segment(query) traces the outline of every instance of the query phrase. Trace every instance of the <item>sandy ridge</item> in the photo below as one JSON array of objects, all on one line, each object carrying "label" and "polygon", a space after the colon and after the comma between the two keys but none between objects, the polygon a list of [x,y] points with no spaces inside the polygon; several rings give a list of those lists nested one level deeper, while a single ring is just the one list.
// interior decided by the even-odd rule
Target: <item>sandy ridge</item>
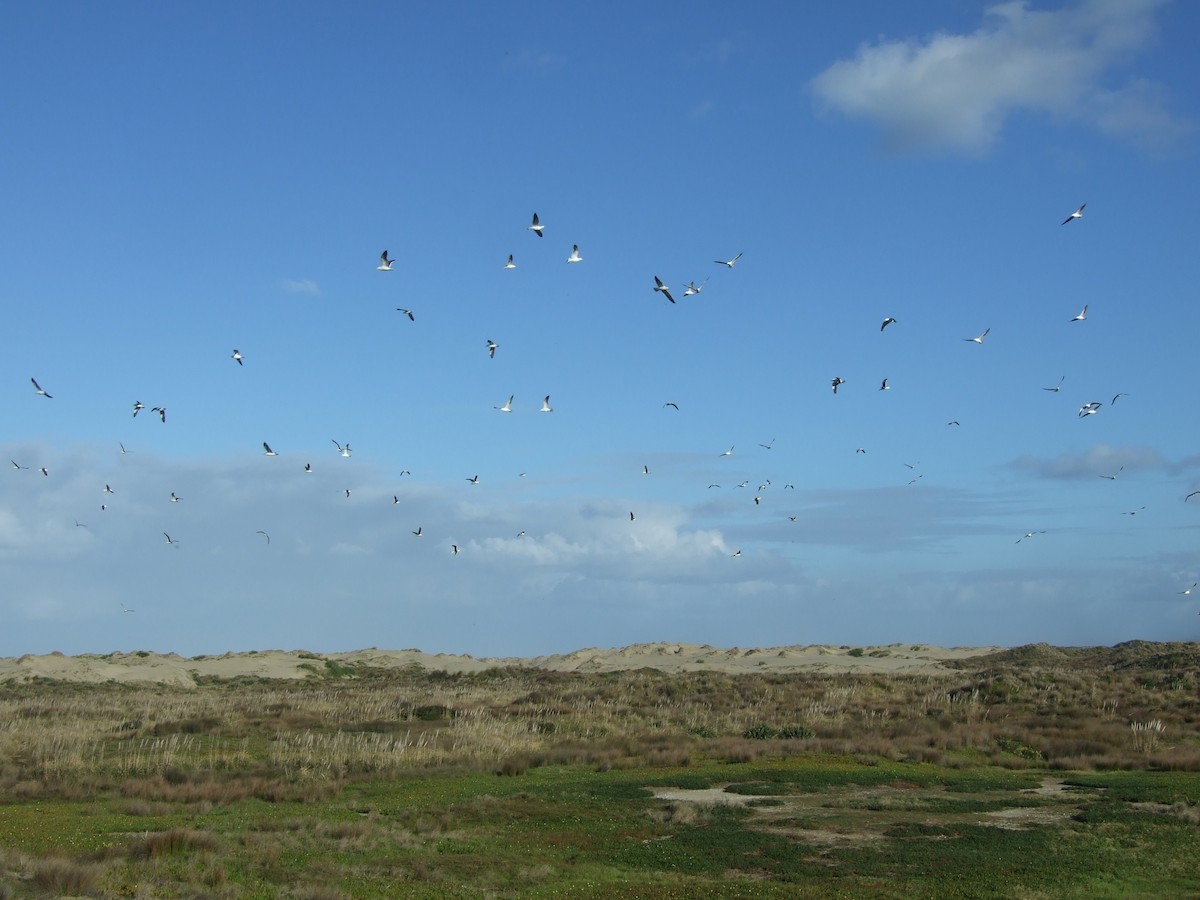
[{"label": "sandy ridge", "polygon": [[989,654],[1004,647],[943,647],[905,643],[873,647],[814,645],[765,648],[719,648],[704,644],[660,642],[635,644],[615,649],[586,648],[567,653],[528,658],[487,658],[420,651],[367,649],[325,654],[297,651],[268,650],[186,658],[173,653],[136,652],[69,656],[57,653],[0,659],[0,682],[24,682],[38,678],[83,683],[151,683],[193,687],[200,678],[236,678],[301,679],[327,674],[331,665],[361,665],[384,668],[418,667],[447,672],[475,672],[500,667],[523,667],[591,673],[647,668],[668,672],[712,670],[733,673],[839,672],[856,673],[935,674],[951,671],[942,663]]}]

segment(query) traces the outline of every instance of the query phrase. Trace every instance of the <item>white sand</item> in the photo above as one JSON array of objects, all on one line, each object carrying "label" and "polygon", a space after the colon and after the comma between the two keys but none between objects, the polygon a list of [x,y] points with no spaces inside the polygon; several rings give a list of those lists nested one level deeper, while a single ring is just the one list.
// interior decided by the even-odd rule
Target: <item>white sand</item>
[{"label": "white sand", "polygon": [[818,645],[741,649],[677,643],[644,643],[616,649],[588,648],[565,654],[528,658],[476,658],[469,655],[430,654],[417,650],[396,651],[373,649],[328,654],[273,650],[190,658],[145,652],[68,656],[56,653],[0,659],[0,681],[26,681],[36,678],[89,683],[117,682],[170,684],[184,687],[195,686],[199,677],[234,678],[302,679],[327,672],[326,661],[386,668],[414,667],[450,672],[474,672],[499,667],[525,667],[591,673],[648,668],[671,672],[710,670],[731,673],[769,672],[935,674],[949,672],[943,662],[986,655],[1004,647],[946,648],[928,645],[894,644],[882,647],[861,647]]}]

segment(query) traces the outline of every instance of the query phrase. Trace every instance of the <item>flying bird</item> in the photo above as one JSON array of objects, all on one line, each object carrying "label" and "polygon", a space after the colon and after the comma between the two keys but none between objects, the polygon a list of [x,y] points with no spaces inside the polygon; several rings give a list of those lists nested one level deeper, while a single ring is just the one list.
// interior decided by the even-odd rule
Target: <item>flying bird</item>
[{"label": "flying bird", "polygon": [[[685,290],[683,296],[686,297],[700,294],[703,288],[704,284],[697,286],[693,280],[685,286]],[[706,278],[705,283],[708,282]]]},{"label": "flying bird", "polygon": [[123,443],[119,442],[119,446],[121,454],[125,454],[129,452],[124,446]]},{"label": "flying bird", "polygon": [[1066,218],[1061,224],[1065,225],[1075,219],[1083,218],[1083,211],[1087,204],[1085,202]]},{"label": "flying bird", "polygon": [[1142,511],[1147,507],[1141,506],[1134,510],[1125,512],[1122,514],[1133,516],[1137,514],[1138,512]]},{"label": "flying bird", "polygon": [[947,426],[960,426],[960,422],[956,420],[951,420],[947,422]]},{"label": "flying bird", "polygon": [[676,403],[668,401],[663,404],[663,408],[670,407],[674,408],[677,412],[679,410],[679,406]]},{"label": "flying bird", "polygon": [[737,558],[741,556],[742,552],[739,548],[736,552],[731,555],[731,558]]},{"label": "flying bird", "polygon": [[159,414],[160,420],[161,422],[165,423],[166,415],[167,411],[165,407],[153,407],[151,412],[155,412]]},{"label": "flying bird", "polygon": [[836,395],[838,391],[839,386],[845,383],[845,380],[840,377],[834,377],[832,380],[832,389],[834,394]]},{"label": "flying bird", "polygon": [[1123,471],[1123,464],[1114,474],[1110,475],[1098,475],[1097,477],[1104,478],[1110,480],[1116,480],[1121,471]]},{"label": "flying bird", "polygon": [[31,381],[34,387],[37,394],[44,396],[49,399],[52,399],[52,395],[49,395],[38,383],[35,379],[31,377]]},{"label": "flying bird", "polygon": [[493,408],[503,412],[508,413],[512,411],[512,406],[513,400],[515,395],[511,395],[503,406],[495,407]]},{"label": "flying bird", "polygon": [[1110,405],[1113,405],[1120,397],[1127,396],[1127,394],[1122,392],[1123,393],[1118,393],[1114,396],[1110,402]]},{"label": "flying bird", "polygon": [[271,541],[268,533],[262,530],[258,530],[255,534],[260,534],[266,537],[267,543],[269,545]]},{"label": "flying bird", "polygon": [[1103,404],[1097,401],[1093,401],[1083,405],[1079,410],[1078,417],[1084,417],[1096,414]]},{"label": "flying bird", "polygon": [[541,226],[538,215],[535,211],[532,217],[532,224],[526,228],[532,231],[539,237],[543,237],[543,230],[544,226]]},{"label": "flying bird", "polygon": [[48,476],[48,469],[45,467],[40,467],[39,469],[40,473],[44,476]]},{"label": "flying bird", "polygon": [[173,546],[177,546],[179,542],[172,539],[170,535],[164,532],[162,532],[168,544]]},{"label": "flying bird", "polygon": [[772,438],[768,443],[764,444],[760,443],[759,446],[769,450],[773,448],[773,444],[776,438]]},{"label": "flying bird", "polygon": [[1074,317],[1069,321],[1073,322],[1084,321],[1088,310],[1088,306],[1089,305],[1085,304],[1081,311]]},{"label": "flying bird", "polygon": [[881,332],[885,330],[890,324],[894,324],[898,321],[894,318],[889,316],[884,319],[880,329]]},{"label": "flying bird", "polygon": [[989,327],[976,337],[972,338],[962,339],[968,342],[973,342],[982,345],[985,338],[990,331],[990,327]]},{"label": "flying bird", "polygon": [[490,339],[487,339],[487,349],[489,354],[489,358],[494,359],[498,344]]},{"label": "flying bird", "polygon": [[122,603],[120,603],[123,613],[135,613],[137,609],[128,608]]},{"label": "flying bird", "polygon": [[459,548],[457,544],[451,544],[451,550],[453,555],[458,555],[459,551]]},{"label": "flying bird", "polygon": [[579,246],[575,243],[571,254],[566,261],[568,263],[576,263],[582,261],[579,251]]},{"label": "flying bird", "polygon": [[232,352],[232,359],[237,362],[239,366],[243,365],[243,357],[241,353],[235,348],[234,348]]},{"label": "flying bird", "polygon": [[648,465],[644,465],[643,468],[643,474],[645,475],[649,475],[650,471]]},{"label": "flying bird", "polygon": [[416,321],[413,312],[409,309],[405,308],[395,308],[410,319],[410,321]]},{"label": "flying bird", "polygon": [[882,381],[879,390],[889,390],[890,386],[888,382],[888,378],[885,377]]},{"label": "flying bird", "polygon": [[543,402],[540,412],[553,412],[553,409],[550,404],[550,395],[546,395]]},{"label": "flying bird", "polygon": [[1037,534],[1043,534],[1047,532],[1043,531],[1037,531],[1035,532],[1027,532],[1020,538],[1015,542],[1019,543],[1023,540],[1031,538]]},{"label": "flying bird", "polygon": [[390,271],[394,262],[394,259],[389,259],[387,250],[384,250],[380,257],[380,264],[376,269],[383,271]]},{"label": "flying bird", "polygon": [[1185,496],[1185,503],[1193,497],[1200,495],[1200,490],[1192,492]]},{"label": "flying bird", "polygon": [[418,537],[423,536],[423,527],[420,526],[414,531],[411,533]]},{"label": "flying bird", "polygon": [[509,254],[507,262],[504,267],[506,269],[512,269],[517,268],[512,254]]},{"label": "flying bird", "polygon": [[351,455],[351,449],[349,444],[343,445],[339,444],[336,440],[331,439],[341,456],[348,459]]},{"label": "flying bird", "polygon": [[306,463],[304,467],[304,472],[310,475],[313,471],[311,464]]},{"label": "flying bird", "polygon": [[479,482],[479,477],[477,474],[472,477],[466,478],[465,480],[474,485],[477,485]]},{"label": "flying bird", "polygon": [[728,450],[718,456],[728,457],[732,455],[735,446],[731,446]]},{"label": "flying bird", "polygon": [[264,441],[262,444],[266,456],[278,456],[277,452],[273,451],[270,447],[267,442]]},{"label": "flying bird", "polygon": [[736,256],[729,260],[714,260],[715,263],[723,265],[729,268],[733,268],[736,263],[741,257],[744,254],[740,251]]},{"label": "flying bird", "polygon": [[351,496],[352,490],[348,488],[344,490],[345,497],[348,498]]},{"label": "flying bird", "polygon": [[1197,586],[1200,582],[1196,583],[1193,583],[1193,585],[1186,589],[1177,593],[1184,595],[1189,595]]},{"label": "flying bird", "polygon": [[133,405],[133,417],[136,417],[140,411],[144,410],[144,405],[140,401],[136,401]]},{"label": "flying bird", "polygon": [[675,302],[669,290],[660,278],[656,275],[654,276],[655,284],[654,291],[662,293],[664,297],[674,304]]},{"label": "flying bird", "polygon": [[631,522],[636,520],[635,519],[635,513],[631,511],[629,515],[630,519]]},{"label": "flying bird", "polygon": [[1056,386],[1043,388],[1044,391],[1055,392],[1059,392],[1062,384],[1065,380],[1065,375],[1060,378],[1060,382]]},{"label": "flying bird", "polygon": [[108,494],[113,494],[114,492],[111,488],[109,484],[105,484],[104,488],[104,492]]},{"label": "flying bird", "polygon": [[20,465],[14,460],[9,459],[13,467],[18,470],[24,469],[28,469],[29,467]]},{"label": "flying bird", "polygon": [[174,492],[171,492],[170,497],[170,502],[174,503],[178,503],[182,498],[177,496]]}]

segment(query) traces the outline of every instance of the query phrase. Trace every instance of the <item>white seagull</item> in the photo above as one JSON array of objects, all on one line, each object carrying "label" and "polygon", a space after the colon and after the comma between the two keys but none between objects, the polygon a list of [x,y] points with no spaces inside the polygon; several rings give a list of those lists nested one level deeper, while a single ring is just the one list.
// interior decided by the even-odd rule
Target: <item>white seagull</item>
[{"label": "white seagull", "polygon": [[503,406],[493,407],[501,412],[510,413],[512,410],[512,405],[515,395],[511,395]]},{"label": "white seagull", "polygon": [[177,546],[179,542],[172,539],[170,535],[164,532],[162,532],[168,544],[173,546]]},{"label": "white seagull", "polygon": [[270,537],[268,533],[262,530],[258,530],[255,534],[260,534],[266,537],[268,546],[270,543]]},{"label": "white seagull", "polygon": [[306,463],[304,467],[304,472],[310,475],[313,471],[311,464]]},{"label": "white seagull", "polygon": [[654,291],[662,293],[664,297],[674,304],[675,302],[669,290],[660,278],[656,275],[654,276],[655,284]]},{"label": "white seagull", "polygon": [[38,383],[35,379],[31,377],[31,381],[34,387],[37,394],[44,396],[49,399],[52,399],[52,395],[49,395]]},{"label": "white seagull", "polygon": [[267,442],[264,441],[262,444],[264,451],[265,456],[278,456],[277,452],[273,451],[270,447]]},{"label": "white seagull", "polygon": [[990,327],[985,329],[981,334],[973,338],[962,339],[968,342],[973,342],[982,345],[985,338],[990,331]]},{"label": "white seagull", "polygon": [[888,325],[896,323],[898,321],[894,318],[889,316],[890,317],[886,317],[881,326],[880,331],[884,331]]},{"label": "white seagull", "polygon": [[1043,531],[1037,531],[1035,532],[1027,532],[1020,538],[1015,542],[1018,543],[1025,539],[1031,538],[1037,534],[1043,534],[1047,532]]},{"label": "white seagull", "polygon": [[174,492],[171,492],[170,497],[170,502],[175,503],[179,503],[182,498],[178,497]]},{"label": "white seagull", "polygon": [[535,211],[532,217],[532,224],[526,228],[532,231],[539,237],[543,237],[543,230],[544,226],[541,226],[538,215]]},{"label": "white seagull", "polygon": [[1192,584],[1192,586],[1182,591],[1178,592],[1179,594],[1184,595],[1189,595],[1197,586],[1200,582]]},{"label": "white seagull", "polygon": [[239,366],[243,365],[243,356],[235,347],[232,352],[231,358],[239,364]]},{"label": "white seagull", "polygon": [[487,341],[487,349],[489,354],[489,358],[494,359],[498,344],[489,338]]},{"label": "white seagull", "polygon": [[405,308],[395,308],[410,319],[410,321],[416,321],[413,312],[409,309]]},{"label": "white seagull", "polygon": [[1084,321],[1088,310],[1088,306],[1089,305],[1085,304],[1081,311],[1074,317],[1069,321],[1073,322]]},{"label": "white seagull", "polygon": [[383,271],[391,271],[394,259],[388,259],[388,251],[384,250],[380,257],[380,264],[376,269]]},{"label": "white seagull", "polygon": [[1102,475],[1096,476],[1110,480],[1116,480],[1121,471],[1123,471],[1123,464],[1114,474],[1110,475]]},{"label": "white seagull", "polygon": [[735,446],[731,446],[728,450],[718,456],[728,457],[732,455]]},{"label": "white seagull", "polygon": [[466,479],[469,483],[476,486],[479,482],[479,475],[475,475]]},{"label": "white seagull", "polygon": [[885,377],[882,381],[881,385],[879,390],[890,390],[890,386],[888,382],[888,378]]},{"label": "white seagull", "polygon": [[576,263],[582,261],[579,251],[579,246],[575,243],[571,254],[566,261],[568,263]]},{"label": "white seagull", "polygon": [[351,449],[348,443],[344,446],[340,444],[335,440],[331,439],[341,456],[348,458],[351,456]]},{"label": "white seagull", "polygon": [[729,268],[733,268],[736,263],[742,256],[742,252],[739,252],[736,256],[729,260],[714,260],[715,263],[723,265]]},{"label": "white seagull", "polygon": [[507,262],[504,267],[506,269],[512,269],[517,268],[512,254],[509,254]]},{"label": "white seagull", "polygon": [[832,380],[832,389],[834,394],[836,395],[838,391],[839,386],[845,383],[845,380],[840,377],[834,377]]},{"label": "white seagull", "polygon": [[161,422],[165,423],[166,415],[167,411],[165,407],[160,406],[152,408],[152,412],[155,412],[159,414],[160,420]]},{"label": "white seagull", "polygon": [[[686,297],[700,294],[703,288],[704,284],[697,286],[693,280],[685,286],[685,290],[683,296]],[[706,278],[705,284],[707,282]]]},{"label": "white seagull", "polygon": [[1078,415],[1080,418],[1096,414],[1103,404],[1098,401],[1093,401],[1083,405],[1079,410]]},{"label": "white seagull", "polygon": [[139,401],[135,401],[133,405],[133,417],[136,417],[140,411],[144,409],[144,405]]},{"label": "white seagull", "polygon": [[546,395],[543,402],[540,412],[553,412],[553,409],[550,404],[550,395]]},{"label": "white seagull", "polygon": [[1087,204],[1085,202],[1066,218],[1061,224],[1065,225],[1075,219],[1083,218],[1083,211]]},{"label": "white seagull", "polygon": [[1060,378],[1060,382],[1056,386],[1043,388],[1044,391],[1055,392],[1059,392],[1062,384],[1065,380],[1065,375]]},{"label": "white seagull", "polygon": [[419,526],[416,530],[411,533],[418,537],[423,536],[423,527]]},{"label": "white seagull", "polygon": [[670,407],[674,408],[677,412],[679,410],[679,406],[673,402],[669,401],[664,403],[663,404],[663,408]]},{"label": "white seagull", "polygon": [[105,484],[104,491],[104,493],[111,494],[115,493],[114,492],[111,488],[109,484]]}]

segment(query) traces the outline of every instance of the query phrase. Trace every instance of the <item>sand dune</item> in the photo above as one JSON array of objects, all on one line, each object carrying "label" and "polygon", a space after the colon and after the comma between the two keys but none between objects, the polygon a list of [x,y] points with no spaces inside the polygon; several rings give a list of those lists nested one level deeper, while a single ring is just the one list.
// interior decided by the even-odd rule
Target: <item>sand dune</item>
[{"label": "sand dune", "polygon": [[58,653],[0,659],[0,682],[45,679],[87,683],[120,682],[195,686],[200,679],[266,678],[271,679],[302,679],[330,673],[330,667],[357,665],[384,668],[416,667],[447,672],[473,672],[500,667],[523,667],[589,673],[650,668],[666,672],[713,670],[734,673],[840,672],[910,674],[935,674],[950,671],[944,663],[984,655],[1003,649],[998,647],[945,648],[931,645],[897,644],[875,647],[816,645],[763,648],[718,648],[710,645],[664,642],[635,644],[615,649],[585,648],[568,653],[528,658],[476,658],[469,655],[433,654],[414,649],[396,650],[370,649],[324,654],[301,651],[266,650],[187,658],[176,655],[139,652],[68,656]]}]

